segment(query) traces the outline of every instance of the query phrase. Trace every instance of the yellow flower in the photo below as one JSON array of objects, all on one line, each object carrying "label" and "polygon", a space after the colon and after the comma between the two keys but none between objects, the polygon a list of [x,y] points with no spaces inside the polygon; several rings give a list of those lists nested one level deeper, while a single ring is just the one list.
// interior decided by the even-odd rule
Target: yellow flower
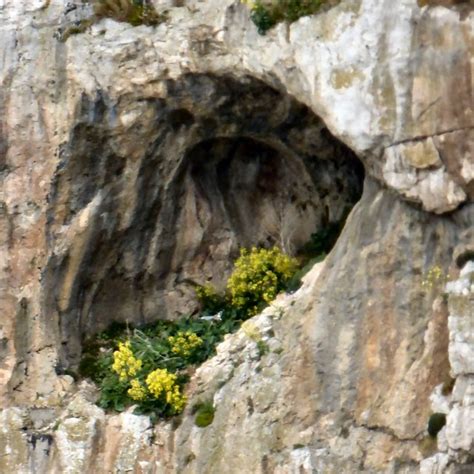
[{"label": "yellow flower", "polygon": [[113,371],[119,375],[121,382],[131,377],[135,377],[142,367],[142,360],[135,358],[131,349],[131,345],[130,340],[124,343],[120,342],[119,345],[119,349],[113,353],[114,361],[112,367]]},{"label": "yellow flower", "polygon": [[448,280],[448,275],[444,273],[440,266],[436,265],[431,268],[427,273],[424,278],[422,282],[422,287],[430,290],[441,286],[446,284]]},{"label": "yellow flower", "polygon": [[247,5],[250,9],[253,9],[256,5],[256,4],[255,0],[241,0],[243,4]]},{"label": "yellow flower", "polygon": [[140,381],[136,379],[132,379],[131,382],[131,386],[128,390],[127,392],[128,394],[133,400],[138,401],[143,401],[146,397],[147,393],[146,388],[141,385]]},{"label": "yellow flower", "polygon": [[180,331],[176,336],[172,336],[168,337],[172,352],[180,356],[184,357],[188,357],[199,347],[203,344],[203,340],[193,332],[189,331],[184,332]]},{"label": "yellow flower", "polygon": [[234,270],[228,281],[227,288],[231,297],[231,302],[234,307],[241,309],[245,309],[248,315],[250,316],[256,313],[263,303],[269,304],[285,286],[286,282],[291,278],[297,269],[298,263],[295,259],[286,255],[276,247],[271,249],[258,249],[254,247],[250,251],[242,248],[240,256],[236,261]]},{"label": "yellow flower", "polygon": [[181,412],[185,405],[186,401],[186,397],[180,393],[180,389],[178,384],[176,375],[170,373],[165,369],[157,369],[148,374],[146,379],[146,383],[149,391],[155,398],[159,398],[163,396],[165,400],[172,408],[176,413]]}]

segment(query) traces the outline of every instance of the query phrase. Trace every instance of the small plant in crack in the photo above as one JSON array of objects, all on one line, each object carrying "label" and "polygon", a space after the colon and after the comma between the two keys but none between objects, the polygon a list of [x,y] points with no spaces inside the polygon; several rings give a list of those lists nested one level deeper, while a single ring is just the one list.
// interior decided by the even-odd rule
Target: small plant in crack
[{"label": "small plant in crack", "polygon": [[71,36],[83,33],[94,24],[105,18],[109,18],[119,22],[125,22],[135,26],[145,25],[148,26],[156,26],[167,20],[167,13],[160,13],[154,8],[153,3],[148,0],[84,0],[84,3],[92,5],[93,16],[85,18],[67,26],[64,30],[60,29],[57,34],[58,39],[62,42],[66,42]]},{"label": "small plant in crack", "polygon": [[127,22],[134,26],[145,25],[150,26],[154,26],[159,24],[165,20],[165,16],[157,12],[154,7],[152,2],[148,0],[92,0],[93,12],[98,19],[105,18],[111,18],[120,22]]},{"label": "small plant in crack", "polygon": [[216,410],[212,402],[213,401],[198,401],[193,407],[192,411],[195,415],[195,425],[201,428],[204,428],[208,426],[212,423],[214,419],[214,415]]},{"label": "small plant in crack", "polygon": [[259,353],[259,356],[262,357],[266,354],[269,353],[270,349],[268,345],[265,341],[261,340],[260,340],[255,344],[257,344],[257,348]]},{"label": "small plant in crack", "polygon": [[287,284],[287,290],[292,293],[301,287],[303,277],[312,269],[314,265],[324,260],[336,243],[342,231],[350,211],[346,209],[341,219],[335,222],[329,222],[323,227],[312,234],[308,242],[301,249],[297,257],[299,262],[300,268],[293,276]]},{"label": "small plant in crack", "polygon": [[278,23],[285,21],[292,22],[296,21],[301,17],[318,13],[324,6],[336,3],[330,0],[274,0],[270,1],[260,0],[241,0],[245,4],[251,9],[251,19],[256,26],[259,34],[263,35]]},{"label": "small plant in crack", "polygon": [[422,281],[422,288],[429,291],[434,290],[438,290],[446,285],[448,280],[448,276],[439,265],[433,265],[426,273]]}]

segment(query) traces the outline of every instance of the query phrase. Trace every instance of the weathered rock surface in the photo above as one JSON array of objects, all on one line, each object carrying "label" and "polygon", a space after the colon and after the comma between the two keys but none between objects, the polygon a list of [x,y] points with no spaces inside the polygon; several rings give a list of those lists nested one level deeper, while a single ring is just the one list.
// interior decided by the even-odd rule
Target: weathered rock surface
[{"label": "weathered rock surface", "polygon": [[469,261],[461,272],[460,278],[447,284],[450,316],[448,320],[449,334],[449,357],[452,375],[455,381],[451,392],[443,394],[441,387],[432,395],[433,411],[447,415],[445,426],[438,435],[438,446],[439,452],[421,463],[421,474],[428,474],[460,472],[474,469],[474,334],[474,261]]},{"label": "weathered rock surface", "polygon": [[[469,337],[472,297],[450,294],[450,319],[441,295],[424,291],[421,284],[428,269],[437,264],[445,271],[471,258],[474,190],[472,68],[474,14],[471,1],[452,7],[420,7],[416,0],[348,0],[320,15],[277,27],[265,37],[258,36],[245,7],[234,0],[187,1],[184,8],[171,8],[168,21],[153,29],[105,20],[66,40],[68,28],[91,13],[82,4],[57,0],[6,1],[0,2],[0,181],[0,407],[0,472],[231,472],[267,472],[416,472],[424,455],[419,448],[430,412],[429,394],[452,373],[456,378],[445,431],[440,434],[440,453],[422,465],[433,472],[472,461],[472,433],[466,420],[472,413],[472,341]],[[254,341],[242,331],[226,340],[216,357],[199,370],[190,389],[191,402],[202,397],[214,398],[217,409],[215,422],[203,431],[193,426],[192,415],[185,413],[181,426],[158,425],[154,437],[148,420],[129,413],[110,417],[94,406],[89,388],[75,395],[76,386],[63,369],[78,361],[81,337],[118,318],[141,322],[191,309],[192,283],[221,279],[239,245],[269,241],[294,251],[317,226],[336,219],[359,198],[361,174],[354,155],[363,162],[367,178],[364,196],[353,212],[341,238],[318,275],[298,293],[281,302],[283,314],[271,308],[253,322],[271,351],[260,358]]]}]

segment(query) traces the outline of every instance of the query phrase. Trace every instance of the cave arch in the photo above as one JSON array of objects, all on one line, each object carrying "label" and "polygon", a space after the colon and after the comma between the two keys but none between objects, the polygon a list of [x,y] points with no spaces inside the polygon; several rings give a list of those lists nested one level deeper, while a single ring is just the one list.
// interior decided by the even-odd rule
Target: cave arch
[{"label": "cave arch", "polygon": [[161,96],[124,95],[116,100],[99,93],[94,99],[84,96],[78,107],[76,124],[67,143],[62,148],[53,191],[50,197],[48,236],[51,243],[51,255],[45,278],[44,290],[51,313],[56,315],[63,349],[62,365],[75,364],[80,356],[82,336],[101,330],[113,321],[127,321],[138,324],[195,311],[194,284],[223,281],[240,246],[277,244],[294,254],[312,233],[329,223],[338,221],[360,198],[364,174],[363,167],[353,152],[333,136],[314,113],[285,92],[279,91],[254,78],[189,74],[179,79],[163,83]]}]

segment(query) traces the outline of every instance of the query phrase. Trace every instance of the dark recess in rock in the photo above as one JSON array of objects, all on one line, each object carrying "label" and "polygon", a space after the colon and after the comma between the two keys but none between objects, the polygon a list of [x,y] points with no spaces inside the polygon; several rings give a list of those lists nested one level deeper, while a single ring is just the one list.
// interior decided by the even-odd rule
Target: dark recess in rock
[{"label": "dark recess in rock", "polygon": [[[44,278],[45,293],[51,313],[57,315],[65,348],[62,364],[78,363],[81,337],[103,329],[113,321],[128,321],[138,324],[195,311],[194,285],[209,282],[219,285],[229,273],[240,246],[277,245],[293,255],[319,229],[342,218],[361,197],[364,174],[363,167],[352,151],[333,137],[320,119],[290,96],[252,78],[217,77],[209,75],[188,75],[178,81],[168,81],[166,98],[123,97],[116,103],[100,92],[95,99],[83,97],[69,141],[63,147],[49,203],[47,236],[53,252]],[[75,237],[62,243],[61,231],[65,225],[82,227]]]}]

